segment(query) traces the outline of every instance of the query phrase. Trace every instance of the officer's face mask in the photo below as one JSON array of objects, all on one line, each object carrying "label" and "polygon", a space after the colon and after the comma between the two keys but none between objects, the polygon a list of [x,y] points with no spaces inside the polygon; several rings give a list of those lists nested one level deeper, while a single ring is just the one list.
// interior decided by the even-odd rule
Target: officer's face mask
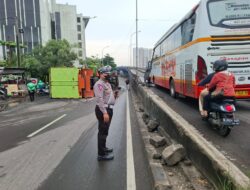
[{"label": "officer's face mask", "polygon": [[110,82],[111,77],[109,77],[111,76],[107,74],[105,77],[105,80],[109,82]]}]

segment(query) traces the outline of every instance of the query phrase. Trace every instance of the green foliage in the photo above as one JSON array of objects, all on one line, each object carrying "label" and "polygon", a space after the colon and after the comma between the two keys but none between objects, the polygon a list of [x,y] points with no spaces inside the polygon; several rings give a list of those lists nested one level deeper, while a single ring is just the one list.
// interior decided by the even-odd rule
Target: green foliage
[{"label": "green foliage", "polygon": [[98,58],[93,56],[91,57],[85,58],[87,59],[83,61],[83,65],[85,65],[85,67],[92,69],[94,71],[94,75],[95,74],[97,70],[101,67],[101,60]]},{"label": "green foliage", "polygon": [[[21,56],[21,67],[26,68],[29,73],[31,77],[44,79],[48,77],[49,73],[49,69],[52,67],[73,67],[73,61],[77,59],[77,55],[73,52],[72,53],[72,48],[69,43],[65,40],[50,40],[44,47],[38,46],[34,48],[31,54]],[[94,56],[86,58],[86,60],[79,60],[81,64],[88,68],[93,69],[94,73],[103,65],[109,65],[113,68],[117,67],[114,61],[114,58],[107,54],[102,60]],[[17,58],[15,53],[12,53],[5,62],[0,62],[0,66],[11,67],[17,67]]]},{"label": "green foliage", "polygon": [[106,54],[102,61],[102,62],[104,66],[109,65],[113,68],[113,69],[117,67],[117,66],[114,61],[114,58],[112,57],[108,54]]},{"label": "green foliage", "polygon": [[1,61],[0,59],[0,67],[5,67],[6,65],[6,61],[5,60]]},{"label": "green foliage", "polygon": [[70,44],[65,40],[50,40],[44,47],[38,46],[34,49],[31,55],[25,56],[24,57],[22,65],[24,67],[29,71],[31,76],[33,77],[37,77],[43,79],[47,78],[49,74],[49,69],[52,67],[71,67],[73,66],[73,62],[77,57],[77,55],[73,52],[71,50]]},{"label": "green foliage", "polygon": [[91,57],[86,58],[86,60],[80,60],[80,64],[85,65],[85,67],[92,69],[94,71],[94,75],[101,66],[102,68],[102,65],[107,66],[105,65],[109,65],[113,68],[116,68],[116,64],[114,62],[114,58],[112,57],[108,54],[103,58],[103,60],[98,58],[98,57],[93,56]]},{"label": "green foliage", "polygon": [[71,48],[69,43],[65,40],[50,40],[46,45],[45,47],[38,47],[34,49],[33,53],[36,58],[40,61],[42,65],[46,65],[48,68],[53,67],[58,67],[62,66],[71,67],[73,66],[73,61],[76,60],[77,56],[74,52],[71,51]]},{"label": "green foliage", "polygon": [[12,48],[8,54],[8,56],[6,60],[5,67],[17,67],[17,55],[13,52]]},{"label": "green foliage", "polygon": [[28,73],[29,71],[30,77],[34,77],[43,78],[43,74],[44,73],[40,72],[42,67],[41,63],[33,56],[31,55],[27,55],[23,57],[23,61],[22,62],[21,67],[27,69]]}]

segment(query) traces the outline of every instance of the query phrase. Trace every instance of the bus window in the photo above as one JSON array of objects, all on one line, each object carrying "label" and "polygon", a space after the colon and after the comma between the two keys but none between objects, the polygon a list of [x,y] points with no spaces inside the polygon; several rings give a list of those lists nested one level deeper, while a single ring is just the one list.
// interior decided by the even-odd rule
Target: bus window
[{"label": "bus window", "polygon": [[154,55],[154,59],[156,59],[160,57],[160,45],[156,47],[155,50]]},{"label": "bus window", "polygon": [[182,45],[184,45],[189,42],[192,41],[193,37],[194,30],[196,18],[196,14],[193,14],[190,18],[183,23],[181,27],[182,39]]},{"label": "bus window", "polygon": [[207,5],[208,14],[210,22],[210,24],[214,26],[218,26],[228,28],[243,28],[250,27],[250,0],[224,0],[220,1],[209,1]]}]

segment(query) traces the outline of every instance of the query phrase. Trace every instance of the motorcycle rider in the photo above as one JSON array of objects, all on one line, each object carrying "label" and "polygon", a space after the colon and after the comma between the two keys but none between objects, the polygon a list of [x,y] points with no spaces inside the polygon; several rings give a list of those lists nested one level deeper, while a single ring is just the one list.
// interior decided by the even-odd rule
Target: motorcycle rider
[{"label": "motorcycle rider", "polygon": [[30,99],[31,102],[33,102],[35,97],[33,96],[35,96],[36,86],[32,81],[28,81],[27,86]]},{"label": "motorcycle rider", "polygon": [[207,88],[207,87],[210,82],[212,78],[215,73],[216,72],[213,72],[206,76],[206,78],[204,78],[200,83],[199,81],[198,86],[205,86],[205,87],[201,92],[199,96],[199,110],[202,117],[206,117],[206,111],[204,111],[203,106],[204,97],[209,94],[209,92]]},{"label": "motorcycle rider", "polygon": [[[235,99],[235,89],[234,91],[235,83],[235,78],[234,74],[228,71],[227,72],[228,64],[226,60],[218,60],[214,62],[213,67],[214,71],[216,72],[213,76],[207,88],[209,92],[204,98],[203,106],[204,112],[204,116],[207,117],[208,115],[210,101],[220,101],[223,99]],[[219,96],[212,98],[212,93],[218,94],[216,93],[219,92],[221,91],[223,92],[223,96]]]}]

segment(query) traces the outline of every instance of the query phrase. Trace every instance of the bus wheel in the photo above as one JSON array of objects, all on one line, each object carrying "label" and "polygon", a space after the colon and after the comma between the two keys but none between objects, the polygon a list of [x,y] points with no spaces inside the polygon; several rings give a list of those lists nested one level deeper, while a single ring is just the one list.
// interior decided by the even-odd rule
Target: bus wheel
[{"label": "bus wheel", "polygon": [[171,97],[176,98],[176,94],[175,87],[174,80],[171,80],[170,83],[170,93]]}]

